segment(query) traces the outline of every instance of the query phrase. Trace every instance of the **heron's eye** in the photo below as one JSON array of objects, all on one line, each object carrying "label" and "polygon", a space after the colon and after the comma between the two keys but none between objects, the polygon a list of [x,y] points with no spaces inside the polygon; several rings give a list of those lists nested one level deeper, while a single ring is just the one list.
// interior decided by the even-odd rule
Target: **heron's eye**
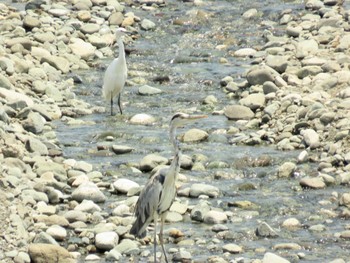
[{"label": "heron's eye", "polygon": [[180,118],[178,119],[182,119],[182,114],[180,113],[178,113],[174,115],[171,120],[172,121],[175,119]]}]

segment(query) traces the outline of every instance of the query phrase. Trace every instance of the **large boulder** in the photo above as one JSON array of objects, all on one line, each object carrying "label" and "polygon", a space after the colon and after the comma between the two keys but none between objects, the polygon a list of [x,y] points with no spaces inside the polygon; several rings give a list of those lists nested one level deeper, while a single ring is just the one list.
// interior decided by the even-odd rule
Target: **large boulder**
[{"label": "large boulder", "polygon": [[254,113],[249,107],[241,105],[230,105],[225,108],[224,113],[227,118],[231,120],[249,120],[253,118],[254,117]]}]

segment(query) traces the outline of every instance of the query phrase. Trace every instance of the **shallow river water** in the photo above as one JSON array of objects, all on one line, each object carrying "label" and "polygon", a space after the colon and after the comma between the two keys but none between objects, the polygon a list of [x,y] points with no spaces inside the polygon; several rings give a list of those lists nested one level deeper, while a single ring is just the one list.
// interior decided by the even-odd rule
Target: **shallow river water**
[{"label": "shallow river water", "polygon": [[[94,106],[106,106],[106,112],[80,117],[85,121],[95,123],[85,125],[69,126],[62,122],[56,123],[58,138],[63,147],[64,157],[87,161],[94,165],[94,169],[102,172],[113,171],[120,177],[126,177],[144,185],[149,174],[135,175],[126,168],[129,163],[138,163],[146,154],[155,153],[170,158],[173,152],[168,140],[168,123],[172,115],[177,111],[194,112],[202,110],[210,117],[186,128],[197,128],[205,130],[210,134],[207,141],[196,144],[182,144],[183,153],[190,156],[202,154],[208,157],[208,163],[215,161],[225,162],[230,166],[225,168],[208,169],[204,172],[182,171],[190,182],[206,182],[219,188],[222,194],[219,198],[209,200],[213,207],[222,208],[226,211],[232,211],[234,215],[231,221],[226,224],[233,234],[227,237],[218,244],[211,241],[216,236],[209,225],[195,223],[188,220],[166,226],[181,229],[191,240],[206,240],[184,248],[191,252],[193,261],[206,260],[209,256],[222,254],[222,246],[226,243],[234,243],[244,248],[242,253],[230,256],[233,259],[242,257],[246,259],[262,258],[264,253],[259,252],[259,248],[278,253],[291,260],[295,260],[299,251],[305,255],[301,262],[324,262],[338,257],[347,258],[349,243],[337,239],[335,233],[343,230],[346,223],[337,218],[325,220],[319,209],[334,209],[337,205],[330,202],[320,206],[319,201],[329,200],[333,191],[343,192],[343,189],[328,188],[324,190],[310,191],[301,190],[297,178],[282,180],[275,177],[276,167],[286,161],[295,160],[300,151],[287,152],[277,151],[273,145],[255,147],[230,144],[228,135],[213,131],[225,130],[238,124],[221,115],[211,115],[212,110],[222,110],[226,105],[236,102],[226,96],[219,83],[224,76],[232,76],[237,82],[241,81],[241,75],[248,67],[251,61],[234,58],[230,53],[241,47],[258,47],[263,45],[263,34],[265,29],[279,33],[279,26],[270,22],[277,21],[279,13],[289,8],[295,13],[304,11],[300,1],[203,1],[206,5],[197,7],[192,3],[170,0],[165,7],[157,9],[151,12],[140,9],[130,9],[135,15],[155,21],[158,27],[153,31],[140,31],[140,38],[125,47],[132,51],[127,58],[130,84],[125,87],[122,97],[124,115],[109,116],[109,104],[101,99],[101,90],[104,66],[108,64],[111,58],[100,62],[102,66],[85,72],[76,72],[83,80],[83,84],[77,86],[75,90],[79,97]],[[102,137],[109,133],[116,139],[111,144],[126,145],[134,148],[133,152],[118,156],[109,151],[97,151],[97,146],[105,143]],[[279,237],[270,239],[256,237],[254,233],[257,226],[262,220],[266,222],[278,232]],[[243,159],[254,160],[265,154],[272,158],[272,164],[266,167],[254,167],[235,165],[235,161]],[[135,81],[138,76],[146,79],[148,85],[161,89],[163,93],[153,96],[142,96],[137,93],[139,86]],[[127,122],[134,114],[146,113],[156,117],[156,124],[147,126],[133,125]],[[281,224],[284,220],[293,217],[299,219],[304,227],[291,231],[282,229]],[[271,248],[278,243],[297,243],[303,248],[296,251],[283,250],[277,252]],[[246,22],[241,19],[241,14],[250,8],[256,8],[262,15],[257,19]],[[231,202],[248,200],[257,206],[246,210],[228,206]],[[201,104],[207,95],[213,95],[219,100],[214,109]],[[327,230],[322,232],[310,232],[307,227],[318,223],[326,224]],[[239,184],[250,183],[257,189],[248,191],[239,190]],[[213,179],[220,173],[236,174],[232,179]],[[314,172],[315,168],[310,164],[306,164],[300,168],[303,173]],[[126,196],[110,195],[108,203],[121,200]],[[178,198],[194,206],[199,199]],[[168,76],[170,81],[156,82],[154,78]],[[217,49],[216,46],[230,42],[228,49]],[[198,9],[206,13],[202,16],[195,16]],[[229,63],[220,63],[220,58],[226,58]],[[178,246],[168,242],[167,249]]]}]

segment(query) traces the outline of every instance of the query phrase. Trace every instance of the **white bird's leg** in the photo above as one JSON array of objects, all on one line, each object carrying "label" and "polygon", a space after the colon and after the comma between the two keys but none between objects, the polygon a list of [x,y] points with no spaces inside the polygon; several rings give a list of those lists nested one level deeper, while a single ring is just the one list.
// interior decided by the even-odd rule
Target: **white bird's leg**
[{"label": "white bird's leg", "polygon": [[162,249],[165,259],[166,263],[168,263],[167,255],[165,249],[163,239],[163,228],[166,215],[166,213],[164,213],[161,217],[161,221],[160,232],[159,236],[160,242]]},{"label": "white bird's leg", "polygon": [[118,104],[120,111],[121,114],[124,114],[122,113],[121,102],[121,92],[118,97]]},{"label": "white bird's leg", "polygon": [[113,116],[113,96],[111,93],[111,116]]}]

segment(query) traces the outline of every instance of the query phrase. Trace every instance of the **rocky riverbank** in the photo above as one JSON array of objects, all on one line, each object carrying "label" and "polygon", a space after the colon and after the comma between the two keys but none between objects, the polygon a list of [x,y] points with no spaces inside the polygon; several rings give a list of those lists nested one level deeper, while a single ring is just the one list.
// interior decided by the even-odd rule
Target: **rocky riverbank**
[{"label": "rocky riverbank", "polygon": [[[89,104],[76,97],[73,87],[82,80],[74,73],[80,70],[92,70],[97,60],[113,56],[114,29],[120,25],[132,33],[125,42],[137,40],[140,30],[152,30],[157,26],[154,22],[135,15],[131,10],[141,8],[150,12],[163,8],[166,4],[161,1],[78,0],[67,3],[63,2],[51,3],[36,1],[29,2],[24,12],[0,3],[0,104],[1,184],[0,207],[1,232],[0,245],[0,261],[5,262],[64,262],[116,260],[123,262],[131,260],[144,262],[152,253],[151,238],[137,241],[127,233],[132,221],[132,209],[141,186],[129,178],[118,177],[111,183],[88,162],[64,158],[52,122],[59,119],[71,124],[80,124],[79,116],[105,111],[101,107]],[[222,193],[220,187],[202,183],[185,184],[186,177],[180,177],[178,196],[182,198],[199,198],[195,205],[189,205],[181,200],[177,200],[167,218],[168,222],[191,221],[206,225],[212,234],[209,241],[193,232],[172,228],[166,232],[171,247],[169,251],[174,261],[189,262],[195,253],[191,246],[205,247],[211,253],[206,262],[245,262],[245,251],[250,252],[250,262],[283,262],[320,259],[326,254],[308,255],[317,248],[290,237],[287,242],[275,242],[250,246],[240,244],[243,238],[253,242],[262,239],[272,240],[281,234],[276,228],[281,228],[286,237],[298,230],[324,234],[326,239],[333,239],[347,247],[350,235],[346,221],[349,217],[350,195],[347,189],[350,179],[350,54],[349,12],[331,0],[308,0],[302,13],[295,13],[291,10],[284,10],[276,21],[264,21],[266,42],[263,46],[236,49],[224,43],[216,48],[230,51],[220,60],[223,64],[233,57],[240,59],[253,58],[252,65],[239,83],[236,76],[227,76],[220,79],[221,89],[232,101],[232,105],[220,105],[215,95],[206,98],[202,107],[206,113],[223,115],[237,124],[222,131],[207,131],[192,129],[182,137],[185,142],[202,142],[214,134],[224,134],[230,145],[273,146],[282,151],[301,150],[298,159],[285,161],[269,178],[273,180],[296,179],[298,183],[293,190],[297,192],[329,190],[338,185],[341,190],[322,195],[315,205],[319,207],[317,215],[289,216],[271,227],[274,221],[257,223],[252,231],[238,235],[230,225],[258,215],[257,205],[247,201],[234,201],[217,208],[208,200],[218,198]],[[183,169],[198,171],[230,167],[226,162],[207,163],[205,156],[188,157],[183,160]],[[169,163],[168,158],[154,154],[145,156],[141,162],[130,167],[134,173],[147,173],[158,166]],[[197,17],[211,18],[204,9],[209,3],[197,1],[190,4],[197,11]],[[253,162],[243,160],[235,165],[267,166],[272,161],[265,156]],[[252,24],[259,15],[259,10],[243,10],[241,19]],[[126,197],[122,201],[108,204],[108,212],[104,208],[109,196],[115,193]],[[138,115],[130,119],[138,123],[153,122],[152,116]],[[330,253],[327,261],[345,262],[347,256]],[[215,179],[229,179],[232,174],[218,172]],[[304,163],[316,164],[316,170],[303,170]],[[116,146],[112,150],[119,154],[132,150]],[[274,34],[274,26],[282,26],[284,33]],[[245,184],[242,189],[256,189],[257,185]],[[339,220],[344,222],[333,229],[331,225]],[[182,18],[174,22],[181,24],[189,21]]]}]

